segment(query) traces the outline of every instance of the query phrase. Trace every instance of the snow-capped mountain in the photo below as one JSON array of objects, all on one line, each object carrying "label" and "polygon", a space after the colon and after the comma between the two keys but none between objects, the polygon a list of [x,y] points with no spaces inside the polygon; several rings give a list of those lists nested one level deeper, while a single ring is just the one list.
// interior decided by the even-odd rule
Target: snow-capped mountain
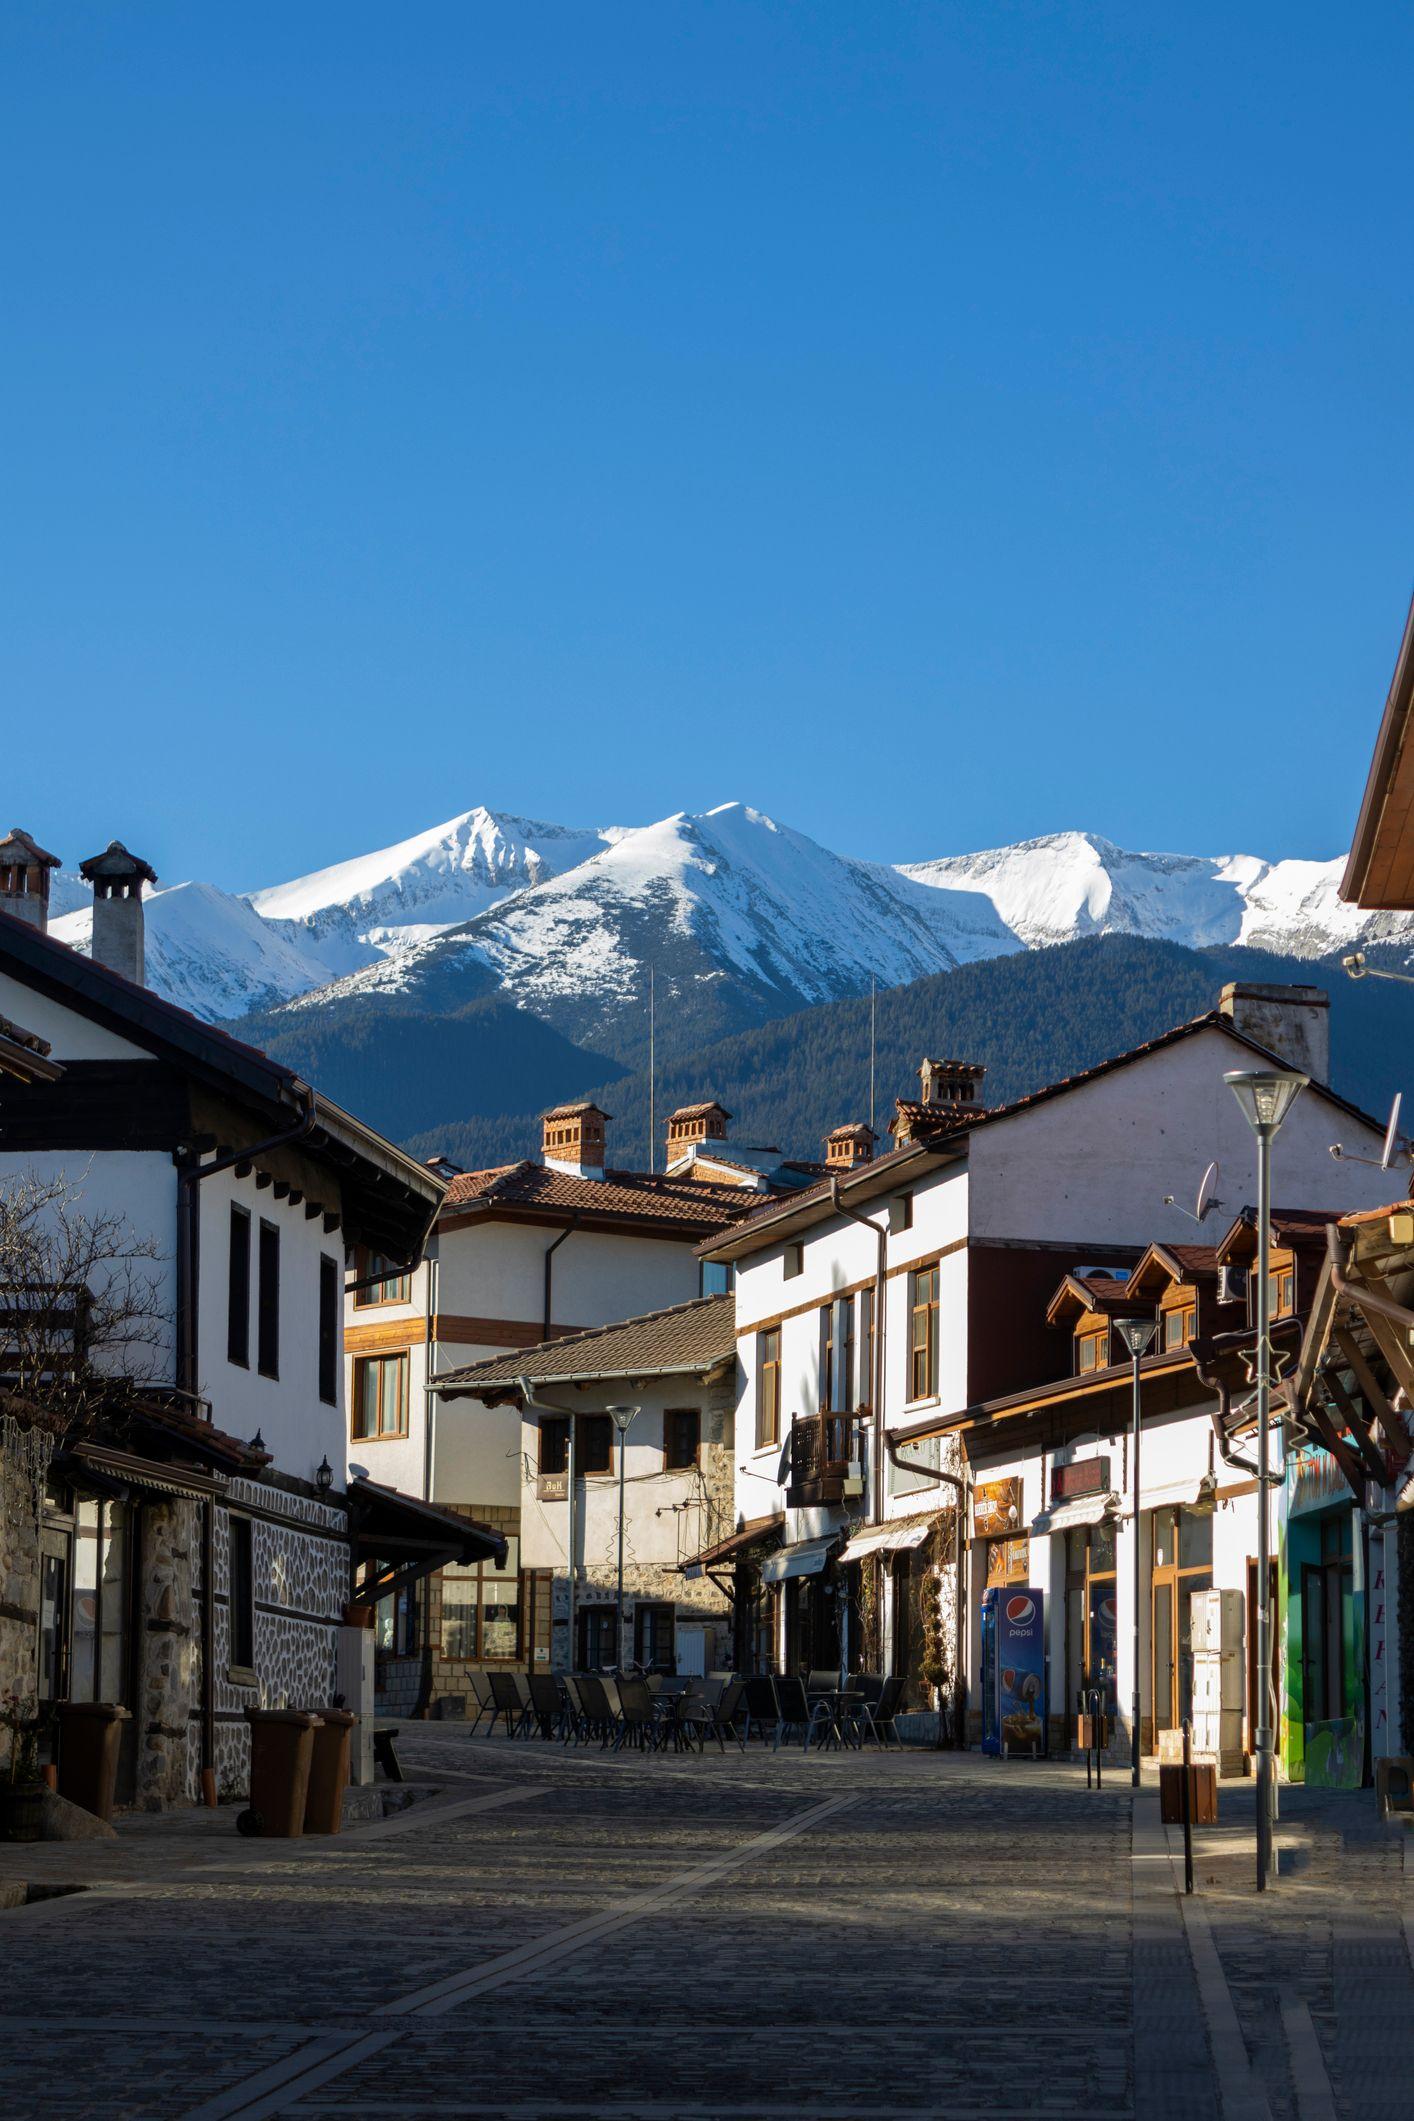
[{"label": "snow-capped mountain", "polygon": [[[201,883],[154,892],[148,900],[148,976],[158,989],[204,1016],[223,1019],[289,1002],[316,1011],[352,997],[397,997],[436,1014],[493,993],[550,1019],[572,1038],[631,1044],[653,967],[659,1000],[708,1035],[826,999],[895,984],[982,958],[1101,933],[1133,934],[1202,948],[1236,943],[1311,958],[1374,940],[1414,944],[1414,919],[1351,909],[1337,897],[1342,863],[1131,853],[1094,834],[1066,832],[982,852],[889,867],[840,856],[756,810],[735,802],[639,827],[569,828],[475,808],[396,845],[237,899]],[[53,932],[84,947],[89,917],[82,911],[56,919]]]},{"label": "snow-capped mountain", "polygon": [[349,860],[252,895],[249,902],[263,919],[289,929],[295,942],[314,942],[320,958],[341,972],[352,971],[408,944],[419,942],[478,915],[516,891],[541,884],[587,862],[620,835],[613,829],[597,831],[541,823],[476,808],[385,850]]},{"label": "snow-capped mountain", "polygon": [[[209,1020],[232,1019],[258,1009],[267,1009],[329,981],[340,968],[320,957],[313,945],[301,949],[277,925],[261,920],[246,902],[205,883],[184,883],[151,892],[144,900],[146,977],[150,986],[170,1000]],[[84,885],[85,908],[51,920],[50,933],[86,953],[89,947],[92,921],[91,889]]]}]

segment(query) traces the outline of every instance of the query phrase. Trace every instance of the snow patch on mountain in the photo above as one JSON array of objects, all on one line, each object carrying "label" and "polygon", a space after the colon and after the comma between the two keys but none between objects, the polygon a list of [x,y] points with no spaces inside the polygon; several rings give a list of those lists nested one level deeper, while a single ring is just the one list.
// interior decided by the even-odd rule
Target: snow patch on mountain
[{"label": "snow patch on mountain", "polygon": [[[144,900],[146,979],[156,992],[208,1021],[220,1021],[276,1005],[331,980],[336,969],[311,948],[298,948],[277,926],[262,920],[246,903],[206,883],[188,882],[150,893]],[[86,907],[51,920],[50,933],[87,955],[91,947],[92,900],[90,887],[84,886]]]}]

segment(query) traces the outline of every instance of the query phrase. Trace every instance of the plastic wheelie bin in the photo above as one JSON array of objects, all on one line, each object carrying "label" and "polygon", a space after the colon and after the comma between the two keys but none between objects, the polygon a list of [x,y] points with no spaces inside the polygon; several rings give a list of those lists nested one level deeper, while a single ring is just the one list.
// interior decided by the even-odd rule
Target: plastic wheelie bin
[{"label": "plastic wheelie bin", "polygon": [[248,1808],[238,1815],[237,1825],[242,1834],[284,1838],[302,1835],[317,1715],[292,1709],[262,1710],[247,1708],[244,1713],[250,1726],[251,1750]]},{"label": "plastic wheelie bin", "polygon": [[341,1831],[343,1794],[348,1782],[352,1730],[358,1719],[351,1711],[330,1708],[319,1711],[319,1721],[313,1735],[312,1758],[304,1816],[304,1828],[307,1833],[333,1834]]},{"label": "plastic wheelie bin", "polygon": [[57,1707],[60,1735],[57,1784],[59,1795],[107,1822],[112,1817],[123,1725],[130,1717],[130,1711],[121,1705],[110,1703],[63,1702]]}]

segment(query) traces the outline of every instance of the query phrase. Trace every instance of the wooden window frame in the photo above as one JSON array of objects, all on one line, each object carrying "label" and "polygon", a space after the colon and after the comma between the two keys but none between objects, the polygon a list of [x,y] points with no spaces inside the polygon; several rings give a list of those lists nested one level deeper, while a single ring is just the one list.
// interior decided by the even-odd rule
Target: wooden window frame
[{"label": "wooden window frame", "polygon": [[779,1445],[781,1433],[781,1327],[763,1328],[757,1335],[757,1365],[756,1446],[758,1450]]},{"label": "wooden window frame", "polygon": [[633,1616],[633,1654],[635,1662],[646,1666],[664,1661],[656,1657],[649,1659],[644,1658],[644,1622],[650,1613],[656,1616],[667,1614],[671,1660],[675,1665],[676,1655],[676,1633],[677,1615],[675,1606],[671,1600],[644,1599],[635,1602]]},{"label": "wooden window frame", "polygon": [[[1107,1326],[1089,1327],[1075,1335],[1075,1375],[1088,1376],[1109,1367],[1111,1328]],[[1086,1353],[1093,1351],[1094,1359],[1086,1362]]]},{"label": "wooden window frame", "polygon": [[331,1255],[321,1253],[319,1257],[318,1380],[318,1392],[321,1403],[337,1408],[339,1401],[339,1379],[342,1351],[342,1270],[340,1262]]},{"label": "wooden window frame", "polygon": [[1197,1312],[1196,1295],[1183,1302],[1176,1302],[1163,1307],[1160,1352],[1170,1353],[1178,1351],[1190,1344],[1197,1332]]},{"label": "wooden window frame", "polygon": [[[480,1665],[504,1666],[518,1664],[522,1659],[528,1624],[527,1575],[519,1566],[512,1572],[501,1571],[484,1561],[466,1568],[442,1572],[436,1635],[436,1655],[439,1662],[449,1666]],[[515,1583],[515,1643],[507,1653],[487,1652],[485,1645],[485,1588],[488,1580],[492,1583]],[[444,1646],[444,1615],[448,1583],[473,1588],[473,1649],[470,1654],[448,1653]],[[519,1535],[510,1535],[517,1540],[517,1565],[519,1561]]]},{"label": "wooden window frame", "polygon": [[[697,1408],[668,1408],[664,1412],[663,1453],[663,1468],[665,1472],[690,1471],[701,1464],[701,1411]],[[692,1446],[690,1454],[684,1458],[673,1456],[674,1423],[692,1422]]]},{"label": "wooden window frame", "polygon": [[[909,1296],[908,1379],[908,1404],[917,1404],[936,1397],[938,1392],[940,1303],[940,1269],[937,1260],[910,1270],[908,1288]],[[921,1343],[919,1337],[919,1320],[923,1329]],[[925,1389],[918,1389],[921,1380]]]},{"label": "wooden window frame", "polygon": [[227,1358],[229,1363],[248,1370],[250,1366],[251,1252],[251,1211],[233,1200],[230,1204],[228,1228],[228,1291]]},{"label": "wooden window frame", "polygon": [[[375,1285],[355,1291],[353,1298],[354,1309],[359,1310],[409,1304],[411,1300],[411,1288],[412,1276],[410,1271],[399,1275],[386,1275]],[[376,1263],[380,1258],[387,1264],[385,1256],[374,1254],[365,1247],[359,1247],[355,1255],[355,1281],[363,1280],[375,1271]],[[395,1293],[386,1293],[391,1284]]]},{"label": "wooden window frame", "polygon": [[[359,1443],[405,1440],[410,1432],[410,1350],[400,1349],[354,1357],[350,1413],[350,1440]],[[364,1381],[375,1367],[380,1371],[389,1364],[397,1365],[399,1374],[398,1411],[401,1426],[393,1429],[380,1428],[361,1434],[358,1427],[364,1408]],[[380,1389],[376,1403],[378,1417],[381,1421],[382,1394]]]}]

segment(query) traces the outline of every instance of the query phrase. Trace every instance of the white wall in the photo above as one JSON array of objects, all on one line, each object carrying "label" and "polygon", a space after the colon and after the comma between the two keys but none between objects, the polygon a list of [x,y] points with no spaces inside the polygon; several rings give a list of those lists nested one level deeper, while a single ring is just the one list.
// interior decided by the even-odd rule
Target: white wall
[{"label": "white wall", "polygon": [[152,1061],[152,1054],[0,971],[0,1013],[50,1043],[55,1060],[99,1060],[118,1059]]},{"label": "white wall", "polygon": [[[628,1435],[625,1465],[625,1568],[651,1566],[675,1569],[680,1559],[698,1552],[710,1540],[703,1479],[711,1439],[707,1391],[694,1379],[650,1381],[633,1388],[632,1398],[642,1409]],[[575,1539],[577,1563],[593,1586],[612,1587],[617,1575],[618,1493],[618,1440],[616,1436],[612,1473],[581,1477]],[[524,1417],[520,1441],[528,1476],[522,1498],[522,1567],[564,1570],[568,1564],[568,1501],[540,1501],[536,1492],[539,1414],[531,1412]],[[701,1467],[682,1471],[663,1471],[664,1413],[668,1407],[699,1407],[702,1411]],[[598,1391],[547,1393],[548,1399],[584,1413],[600,1412],[626,1390],[623,1386]]]},{"label": "white wall", "polygon": [[[343,1364],[335,1366],[340,1404],[330,1406],[320,1401],[318,1368],[319,1262],[322,1254],[334,1259],[343,1275],[343,1236],[326,1236],[320,1218],[307,1219],[303,1206],[274,1200],[272,1188],[258,1189],[253,1175],[241,1180],[230,1170],[197,1184],[200,1211],[200,1264],[198,1390],[211,1401],[215,1425],[247,1441],[259,1430],[278,1470],[311,1481],[325,1455],[337,1474],[344,1464]],[[244,1207],[251,1217],[251,1261],[249,1369],[229,1362],[228,1354],[229,1231],[231,1203]],[[279,1378],[263,1378],[258,1370],[259,1229],[264,1220],[280,1232]]]},{"label": "white wall", "polygon": [[[553,1324],[589,1328],[696,1298],[699,1286],[699,1269],[693,1244],[629,1236],[610,1232],[575,1230],[557,1247],[552,1264]],[[543,1318],[545,1254],[561,1231],[489,1218],[439,1232],[440,1309],[448,1314],[510,1320],[539,1326]]]}]

